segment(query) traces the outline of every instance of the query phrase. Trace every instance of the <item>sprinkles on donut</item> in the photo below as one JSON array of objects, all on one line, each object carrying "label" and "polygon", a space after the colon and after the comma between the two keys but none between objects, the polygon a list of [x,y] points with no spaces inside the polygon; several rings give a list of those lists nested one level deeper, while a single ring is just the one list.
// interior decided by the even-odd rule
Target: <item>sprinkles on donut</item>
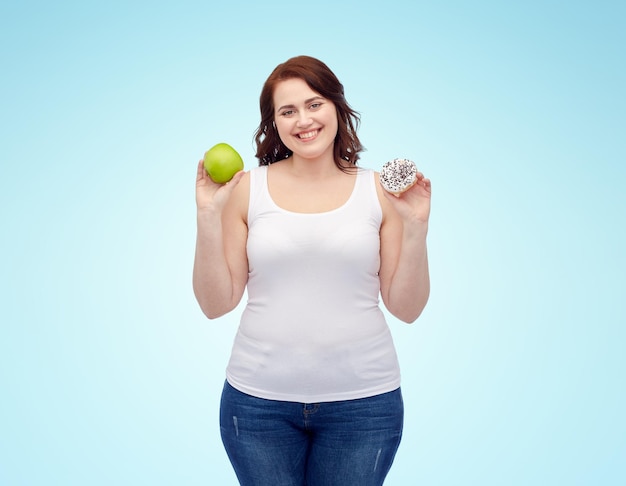
[{"label": "sprinkles on donut", "polygon": [[417,168],[414,162],[410,160],[401,158],[396,158],[385,163],[382,167],[380,174],[380,183],[385,190],[393,194],[398,195],[406,191],[416,183],[417,179]]}]

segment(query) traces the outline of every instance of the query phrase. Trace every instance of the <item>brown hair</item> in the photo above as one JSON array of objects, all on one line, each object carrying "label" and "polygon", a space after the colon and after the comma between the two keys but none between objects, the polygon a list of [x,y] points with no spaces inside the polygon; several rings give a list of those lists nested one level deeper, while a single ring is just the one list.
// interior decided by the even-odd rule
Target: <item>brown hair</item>
[{"label": "brown hair", "polygon": [[261,122],[255,133],[255,140],[257,147],[256,157],[259,161],[259,165],[267,165],[284,159],[292,155],[291,151],[283,144],[274,126],[274,109],[273,96],[276,85],[282,81],[295,78],[304,80],[311,89],[332,102],[336,106],[338,121],[338,131],[335,138],[334,149],[335,164],[343,171],[346,167],[346,162],[351,166],[356,166],[359,154],[364,149],[357,135],[357,131],[360,121],[360,114],[350,107],[345,98],[343,86],[333,72],[322,62],[312,57],[306,56],[298,56],[290,59],[276,67],[265,82],[260,97]]}]

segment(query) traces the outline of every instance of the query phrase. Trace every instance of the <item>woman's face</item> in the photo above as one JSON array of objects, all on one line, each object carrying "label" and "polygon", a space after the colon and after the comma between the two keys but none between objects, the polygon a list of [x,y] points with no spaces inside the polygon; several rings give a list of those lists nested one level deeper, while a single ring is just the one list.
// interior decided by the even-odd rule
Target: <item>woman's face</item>
[{"label": "woman's face", "polygon": [[337,112],[335,106],[331,101],[324,98],[318,93],[312,90],[304,80],[297,78],[282,81],[276,85],[273,96],[275,111],[274,116],[276,128],[280,138],[284,145],[293,152],[295,156],[309,159],[318,158],[328,155],[333,156],[334,143],[338,128]]}]

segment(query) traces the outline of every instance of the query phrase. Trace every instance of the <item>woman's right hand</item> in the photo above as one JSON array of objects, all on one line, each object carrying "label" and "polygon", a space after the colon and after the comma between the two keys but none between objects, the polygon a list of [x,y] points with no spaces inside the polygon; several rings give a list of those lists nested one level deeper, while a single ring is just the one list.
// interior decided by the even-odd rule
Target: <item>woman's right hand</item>
[{"label": "woman's right hand", "polygon": [[241,300],[247,282],[248,272],[248,264],[246,252],[247,228],[245,220],[247,207],[244,203],[246,186],[238,187],[239,183],[246,174],[242,169],[226,184],[215,183],[208,175],[201,160],[198,164],[196,181],[197,227],[196,248],[193,271],[193,283],[194,293],[203,312],[211,319],[221,316],[235,308]]},{"label": "woman's right hand", "polygon": [[236,173],[229,183],[221,184],[215,183],[210,177],[204,167],[203,159],[198,162],[196,185],[196,202],[198,211],[205,210],[214,210],[221,213],[233,190],[238,183],[245,172],[243,170]]}]

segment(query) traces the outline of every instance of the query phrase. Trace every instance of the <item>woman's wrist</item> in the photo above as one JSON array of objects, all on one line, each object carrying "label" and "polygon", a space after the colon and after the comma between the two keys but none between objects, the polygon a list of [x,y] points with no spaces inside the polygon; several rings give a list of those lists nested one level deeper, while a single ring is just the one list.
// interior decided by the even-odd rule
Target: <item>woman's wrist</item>
[{"label": "woman's wrist", "polygon": [[218,224],[221,225],[221,212],[211,208],[197,208],[197,218],[198,224],[209,224],[214,225]]},{"label": "woman's wrist", "polygon": [[425,239],[427,235],[428,231],[428,221],[413,221],[410,223],[404,223],[404,235],[407,237],[421,239]]}]

